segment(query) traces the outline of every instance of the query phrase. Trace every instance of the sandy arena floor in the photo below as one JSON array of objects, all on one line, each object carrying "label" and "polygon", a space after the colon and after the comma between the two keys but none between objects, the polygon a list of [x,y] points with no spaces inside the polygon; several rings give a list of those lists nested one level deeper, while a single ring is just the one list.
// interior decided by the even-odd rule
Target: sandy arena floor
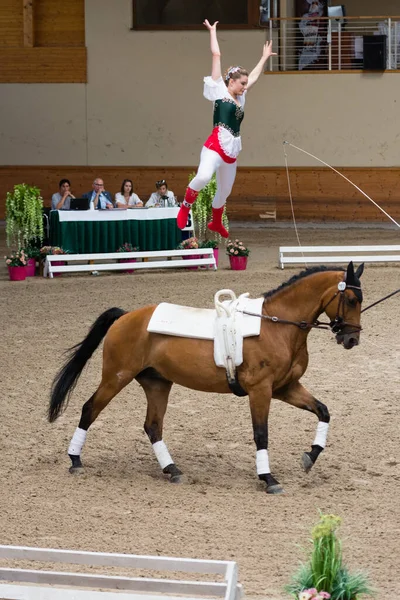
[{"label": "sandy arena floor", "polygon": [[[311,473],[305,476],[300,467],[300,457],[313,440],[317,420],[311,415],[273,400],[270,421],[270,466],[286,490],[285,495],[272,497],[265,494],[255,474],[255,453],[247,398],[194,392],[174,385],[165,422],[165,439],[176,462],[186,475],[185,483],[175,486],[164,480],[142,427],[146,410],[144,394],[135,381],[116,397],[91,428],[83,455],[85,474],[75,478],[68,473],[67,447],[79,419],[82,404],[94,392],[100,378],[101,352],[97,352],[84,373],[65,414],[52,426],[45,420],[51,381],[63,361],[62,352],[82,339],[97,316],[112,305],[131,310],[149,303],[167,301],[211,308],[214,292],[224,287],[257,296],[289,278],[299,268],[277,269],[278,245],[297,243],[292,227],[232,229],[252,250],[247,272],[231,272],[226,255],[222,254],[218,272],[171,271],[91,276],[66,275],[50,280],[38,277],[11,284],[4,266],[0,270],[2,313],[0,433],[1,463],[0,542],[6,544],[236,560],[246,596],[288,598],[282,590],[304,555],[300,547],[309,548],[309,534],[320,510],[341,515],[344,552],[349,567],[367,569],[380,599],[397,600],[400,568],[399,435],[400,294],[364,314],[360,346],[348,352],[337,346],[331,332],[315,331],[309,335],[310,365],[302,381],[330,410],[332,418],[328,446]],[[301,228],[302,245],[333,244],[400,243],[397,229]],[[400,287],[400,266],[368,266],[362,278],[366,305]],[[4,255],[4,228],[2,224],[0,245]]]}]

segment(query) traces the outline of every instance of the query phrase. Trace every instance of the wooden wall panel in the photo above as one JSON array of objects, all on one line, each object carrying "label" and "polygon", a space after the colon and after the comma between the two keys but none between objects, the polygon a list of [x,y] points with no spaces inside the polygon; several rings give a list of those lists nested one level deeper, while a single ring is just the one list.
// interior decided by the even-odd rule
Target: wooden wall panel
[{"label": "wooden wall panel", "polygon": [[[88,191],[95,177],[102,176],[107,190],[114,194],[119,191],[122,180],[127,177],[133,180],[136,192],[145,202],[154,188],[156,180],[166,177],[170,188],[182,200],[189,174],[194,171],[194,167],[128,167],[40,166],[0,166],[0,219],[4,219],[6,191],[12,190],[14,184],[23,182],[38,186],[41,190],[46,205],[50,205],[51,195],[58,190],[58,181],[64,177],[70,178],[75,196]],[[297,221],[332,222],[346,221],[388,223],[387,217],[352,186],[329,169],[301,168],[290,168],[290,176],[295,213]],[[276,205],[276,218],[279,222],[292,220],[285,168],[253,168],[239,167],[232,195],[228,201],[232,220],[241,221],[252,220],[257,212],[254,208],[263,196],[266,200],[266,208]],[[343,168],[339,170],[356,184],[396,220],[400,222],[400,168]]]},{"label": "wooden wall panel", "polygon": [[87,63],[86,48],[39,48],[5,48],[0,51],[0,83],[85,83],[87,79]]},{"label": "wooden wall panel", "polygon": [[0,83],[87,83],[87,55],[85,45],[85,23],[84,0],[0,0]]},{"label": "wooden wall panel", "polygon": [[62,2],[59,0],[35,0],[34,10],[35,34],[35,46],[58,47],[85,47],[85,29],[84,6],[84,0],[69,0]]},{"label": "wooden wall panel", "polygon": [[22,0],[0,0],[0,48],[5,47],[23,47],[23,9]]}]

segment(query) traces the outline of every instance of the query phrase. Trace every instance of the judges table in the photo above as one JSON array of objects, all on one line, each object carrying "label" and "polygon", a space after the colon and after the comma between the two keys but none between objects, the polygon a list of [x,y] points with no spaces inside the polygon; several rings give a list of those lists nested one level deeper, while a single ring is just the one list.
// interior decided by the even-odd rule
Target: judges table
[{"label": "judges table", "polygon": [[169,208],[153,208],[149,209],[141,208],[124,210],[66,211],[55,210],[50,212],[50,245],[59,246],[71,253],[91,253],[114,252],[125,243],[129,242],[138,247],[143,251],[175,249],[182,240],[182,231],[176,226],[176,219],[179,208],[171,207]]}]

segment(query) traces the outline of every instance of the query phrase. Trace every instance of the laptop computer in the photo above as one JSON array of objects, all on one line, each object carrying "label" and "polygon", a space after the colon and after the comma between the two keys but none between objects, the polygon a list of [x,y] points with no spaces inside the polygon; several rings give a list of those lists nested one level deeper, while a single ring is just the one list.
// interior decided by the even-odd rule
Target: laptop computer
[{"label": "laptop computer", "polygon": [[89,208],[89,200],[88,198],[84,198],[80,197],[82,198],[71,198],[70,205],[70,210],[88,210]]}]

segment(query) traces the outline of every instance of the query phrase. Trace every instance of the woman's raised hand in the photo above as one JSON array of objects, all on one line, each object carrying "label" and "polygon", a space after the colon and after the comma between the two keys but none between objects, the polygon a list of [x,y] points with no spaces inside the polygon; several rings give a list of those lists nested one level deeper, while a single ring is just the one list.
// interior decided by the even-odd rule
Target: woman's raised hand
[{"label": "woman's raised hand", "polygon": [[214,23],[212,26],[206,18],[203,23],[204,26],[210,31],[214,30],[215,31],[216,31],[217,25],[220,22],[218,21],[214,22]]},{"label": "woman's raised hand", "polygon": [[274,52],[272,52],[272,41],[268,41],[264,44],[263,49],[263,57],[266,61],[270,56],[275,56],[278,54]]}]

